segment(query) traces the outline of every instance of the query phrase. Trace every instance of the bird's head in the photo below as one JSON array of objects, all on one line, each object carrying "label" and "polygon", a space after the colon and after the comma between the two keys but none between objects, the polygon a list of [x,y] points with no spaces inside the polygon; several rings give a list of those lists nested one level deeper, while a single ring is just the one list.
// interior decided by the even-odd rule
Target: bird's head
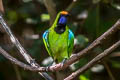
[{"label": "bird's head", "polygon": [[67,18],[69,15],[70,14],[66,11],[62,11],[58,13],[54,23],[52,27],[52,29],[53,27],[55,31],[60,34],[64,32],[66,30]]},{"label": "bird's head", "polygon": [[59,19],[58,17],[57,25],[66,25],[67,21],[67,16],[68,18],[69,14],[67,11],[61,11],[59,14]]}]

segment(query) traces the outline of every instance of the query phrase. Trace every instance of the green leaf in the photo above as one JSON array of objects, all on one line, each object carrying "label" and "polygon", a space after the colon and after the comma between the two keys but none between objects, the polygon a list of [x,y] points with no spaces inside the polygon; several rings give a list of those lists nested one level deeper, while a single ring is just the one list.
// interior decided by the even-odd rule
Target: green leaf
[{"label": "green leaf", "polygon": [[50,18],[49,14],[42,14],[41,16],[41,20],[44,22],[50,20]]},{"label": "green leaf", "polygon": [[7,15],[8,19],[9,19],[8,23],[13,24],[16,22],[17,22],[18,18],[18,16],[16,12],[14,11],[9,11]]},{"label": "green leaf", "polygon": [[79,78],[79,80],[89,80],[86,76],[82,75],[80,75]]},{"label": "green leaf", "polygon": [[110,61],[112,62],[112,66],[116,68],[120,68],[120,65],[119,61]]}]

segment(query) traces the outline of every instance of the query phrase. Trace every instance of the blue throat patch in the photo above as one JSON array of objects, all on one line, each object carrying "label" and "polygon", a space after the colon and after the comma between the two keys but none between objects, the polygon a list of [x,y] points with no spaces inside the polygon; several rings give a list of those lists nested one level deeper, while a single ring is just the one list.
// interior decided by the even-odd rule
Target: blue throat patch
[{"label": "blue throat patch", "polygon": [[61,16],[59,20],[58,24],[66,24],[67,20],[65,16]]}]

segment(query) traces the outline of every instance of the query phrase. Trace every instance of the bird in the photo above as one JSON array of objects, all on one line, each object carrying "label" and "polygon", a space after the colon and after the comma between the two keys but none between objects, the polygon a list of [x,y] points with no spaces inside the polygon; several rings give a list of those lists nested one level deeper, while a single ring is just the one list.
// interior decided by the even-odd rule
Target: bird
[{"label": "bird", "polygon": [[74,34],[69,28],[67,25],[67,19],[68,19],[67,17],[69,16],[69,12],[65,11],[61,11],[57,14],[56,18],[51,27],[44,32],[42,38],[43,36],[43,41],[45,46],[48,53],[52,58],[55,62],[56,63],[62,63],[64,64],[66,60],[70,58],[73,48],[74,44]]}]

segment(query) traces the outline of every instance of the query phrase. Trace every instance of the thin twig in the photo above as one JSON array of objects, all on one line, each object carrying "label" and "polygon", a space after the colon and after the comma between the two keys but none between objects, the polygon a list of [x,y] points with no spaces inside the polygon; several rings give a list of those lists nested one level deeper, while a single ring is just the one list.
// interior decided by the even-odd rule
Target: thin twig
[{"label": "thin twig", "polygon": [[[3,5],[2,0],[0,0],[0,13],[1,13],[0,16],[0,22],[2,25],[2,26],[8,34],[9,35],[11,40],[13,43],[18,49],[23,56],[26,61],[32,66],[34,67],[38,67],[40,66],[36,63],[35,62],[27,53],[20,43],[19,42],[15,36],[14,36],[9,28],[2,17],[2,15],[1,14],[4,13],[4,9]],[[46,80],[54,80],[46,73],[44,72],[40,73],[39,71],[39,74],[43,76]],[[1,27],[0,26],[0,28],[1,28]]]},{"label": "thin twig", "polygon": [[[45,67],[37,67],[39,68],[33,67],[22,62],[18,60],[10,55],[9,54],[9,53],[5,51],[1,46],[0,48],[0,54],[2,54],[5,58],[9,60],[13,63],[19,66],[20,67],[25,69],[28,70],[36,72],[40,72],[41,71],[42,72],[47,70],[47,68]],[[58,64],[57,63],[57,65],[58,65]]]},{"label": "thin twig", "polygon": [[15,58],[9,55],[5,50],[0,47],[0,54],[2,54],[5,58],[9,60],[15,64],[25,69],[32,71],[37,68],[34,67],[30,67],[32,66],[25,64],[21,62]]},{"label": "thin twig", "polygon": [[[3,18],[2,18],[2,13],[4,13],[4,6],[3,6],[3,3],[2,0],[0,0],[0,12],[1,14],[0,14],[0,22],[2,24],[2,27],[0,26],[1,31],[4,28],[6,32],[8,33],[9,36],[10,36],[10,38],[13,43],[18,49],[20,51],[26,61],[32,66],[34,67],[39,67],[37,63],[35,63],[35,61],[30,57],[14,35],[12,33],[9,27],[7,25]],[[54,80],[47,73],[43,72],[41,73],[39,72],[40,75],[43,76],[46,80]],[[4,27],[2,28],[2,27]],[[20,62],[19,62],[20,63]]]},{"label": "thin twig", "polygon": [[[4,8],[2,0],[0,0],[0,13],[4,13]],[[4,32],[3,28],[2,28],[0,24],[0,32]]]},{"label": "thin twig", "polygon": [[91,67],[98,62],[103,58],[108,55],[114,50],[118,47],[120,46],[120,40],[114,44],[103,52],[97,56],[84,66],[76,71],[77,72],[73,72],[71,75],[64,79],[65,80],[72,80],[73,79],[78,75],[82,73]]},{"label": "thin twig", "polygon": [[37,66],[36,65],[33,59],[28,55],[26,51],[19,42],[18,40],[13,34],[10,29],[7,25],[3,18],[2,17],[1,15],[0,18],[0,22],[2,25],[2,26],[10,37],[10,38],[12,42],[18,49],[26,61],[33,66]]},{"label": "thin twig", "polygon": [[5,51],[1,46],[0,49],[0,54],[2,54],[5,58],[9,60],[13,63],[19,66],[20,67],[25,69],[28,70],[36,72],[42,71],[40,72],[45,71],[46,71],[46,67],[41,67],[39,68],[33,67],[22,62],[18,60],[10,55],[9,54],[9,53]]},{"label": "thin twig", "polygon": [[[1,14],[0,17],[0,22],[2,25],[2,26],[6,32],[9,36],[12,42],[17,48],[20,52],[21,54],[24,58],[31,66],[36,68],[40,67],[35,61],[35,60],[31,58],[31,56],[27,54],[27,52],[22,46],[18,40],[13,34],[9,27],[7,25],[2,16]],[[46,80],[53,80],[48,74],[44,72],[42,73],[39,72],[39,74],[43,76]]]},{"label": "thin twig", "polygon": [[103,61],[104,66],[106,69],[111,80],[116,80],[112,73],[112,71],[111,71],[109,66],[106,61]]},{"label": "thin twig", "polygon": [[3,3],[2,0],[0,0],[0,12],[3,13],[4,13]]},{"label": "thin twig", "polygon": [[13,64],[13,67],[15,71],[17,80],[22,80],[22,77],[21,77],[19,69],[17,65]]},{"label": "thin twig", "polygon": [[66,11],[71,11],[72,9],[76,4],[78,0],[73,0],[71,4],[66,8]]},{"label": "thin twig", "polygon": [[48,12],[50,16],[50,26],[52,24],[55,18],[56,14],[56,7],[54,6],[56,6],[54,2],[52,1],[54,0],[43,0],[44,2],[45,7],[46,7]]}]

